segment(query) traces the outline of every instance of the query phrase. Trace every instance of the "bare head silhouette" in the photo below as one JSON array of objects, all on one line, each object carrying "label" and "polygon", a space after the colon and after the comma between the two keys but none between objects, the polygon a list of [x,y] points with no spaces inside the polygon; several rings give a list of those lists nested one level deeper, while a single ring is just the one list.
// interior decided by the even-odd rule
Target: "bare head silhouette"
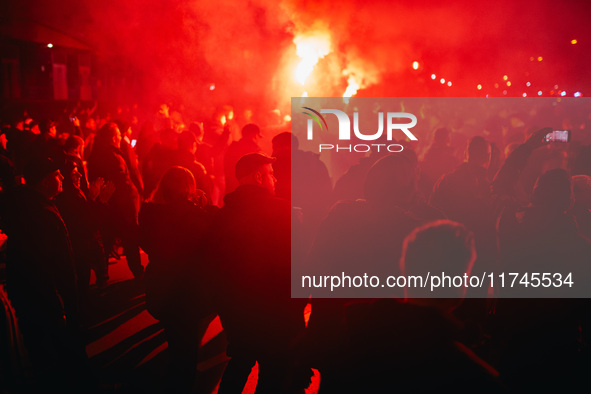
[{"label": "bare head silhouette", "polygon": [[[410,233],[405,239],[403,245],[402,257],[400,261],[400,270],[403,275],[424,275],[428,272],[439,271],[451,276],[462,276],[466,274],[470,275],[476,256],[475,242],[473,233],[462,224],[448,220],[439,220],[417,228]],[[457,306],[465,294],[466,290],[463,286],[459,288],[447,288],[443,290],[453,299],[446,302],[434,301],[433,304],[450,308]],[[405,298],[413,297],[413,288],[406,287],[405,292]]]},{"label": "bare head silhouette", "polygon": [[532,202],[534,205],[543,207],[553,211],[565,212],[570,207],[572,199],[572,190],[571,179],[568,173],[563,169],[553,169],[545,173],[539,177],[534,188]]},{"label": "bare head silhouette", "polygon": [[366,178],[365,185],[365,198],[370,202],[385,206],[392,205],[402,205],[408,203],[415,194],[417,185],[417,161],[415,153],[408,150],[403,152],[386,156],[378,160],[371,168]]},{"label": "bare head silhouette", "polygon": [[176,166],[168,169],[162,177],[154,194],[153,201],[157,203],[166,204],[178,203],[189,200],[196,193],[196,184],[192,174],[187,168]]}]

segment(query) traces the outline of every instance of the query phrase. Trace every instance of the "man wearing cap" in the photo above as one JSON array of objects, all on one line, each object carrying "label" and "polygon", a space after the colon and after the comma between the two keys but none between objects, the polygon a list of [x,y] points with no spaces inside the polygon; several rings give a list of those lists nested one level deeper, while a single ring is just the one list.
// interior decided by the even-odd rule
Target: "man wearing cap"
[{"label": "man wearing cap", "polygon": [[52,200],[62,189],[62,176],[56,164],[50,158],[37,158],[29,161],[24,170],[26,185],[14,188],[2,196],[0,216],[2,222],[0,226],[7,235],[7,248],[6,289],[14,309],[40,387],[48,391],[86,388],[91,375],[83,345],[79,340],[78,312],[75,269],[70,241],[66,227]]},{"label": "man wearing cap", "polygon": [[231,358],[220,384],[219,393],[241,392],[255,361],[259,362],[259,376],[257,392],[281,392],[286,386],[290,363],[290,346],[297,335],[304,329],[303,304],[290,298],[290,202],[274,197],[275,183],[272,166],[275,159],[258,153],[251,153],[242,157],[236,164],[235,174],[239,182],[237,189],[224,198],[225,204],[216,217],[212,231],[212,265],[216,270],[216,289],[219,315],[229,342],[227,353]]}]

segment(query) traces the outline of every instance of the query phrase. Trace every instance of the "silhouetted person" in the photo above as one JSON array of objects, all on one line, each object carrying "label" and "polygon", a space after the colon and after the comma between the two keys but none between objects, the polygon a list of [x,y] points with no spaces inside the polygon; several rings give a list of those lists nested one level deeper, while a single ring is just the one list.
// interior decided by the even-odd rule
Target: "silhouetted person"
[{"label": "silhouetted person", "polygon": [[572,177],[574,201],[570,211],[570,212],[574,217],[577,222],[580,233],[589,239],[591,239],[591,176],[583,175],[577,175]]},{"label": "silhouetted person", "polygon": [[277,179],[276,196],[290,200],[291,206],[300,210],[302,223],[301,232],[304,236],[303,242],[309,245],[321,222],[326,216],[329,210],[331,202],[332,182],[325,164],[320,160],[319,155],[312,152],[306,152],[300,149],[297,137],[287,131],[279,134],[273,138],[273,156],[277,158],[273,166]]},{"label": "silhouetted person", "polygon": [[[524,143],[518,144],[515,146],[507,147],[510,151],[503,165],[499,170],[492,183],[492,194],[495,204],[495,209],[500,212],[504,207],[509,206],[514,209],[530,202],[531,189],[524,185],[523,176],[527,169],[531,158],[536,159],[533,152],[543,151],[549,149],[549,145],[544,139],[545,135],[553,130],[552,128],[546,127],[533,132]],[[531,160],[537,162],[538,165],[533,166],[536,172],[540,172],[543,162],[539,160]]]},{"label": "silhouetted person", "polygon": [[257,142],[261,137],[260,128],[254,124],[247,124],[242,129],[242,138],[238,141],[232,142],[225,152],[224,160],[225,182],[225,193],[227,194],[235,190],[239,183],[234,172],[236,164],[240,158],[247,154],[261,152],[261,149]]},{"label": "silhouetted person", "polygon": [[142,165],[142,171],[144,183],[144,198],[149,198],[157,186],[160,179],[167,169],[175,165],[176,155],[178,147],[178,134],[172,129],[165,129],[160,134],[160,141],[153,145],[144,159]]},{"label": "silhouetted person", "polygon": [[17,171],[14,162],[4,155],[0,155],[0,194],[5,193],[17,185]]},{"label": "silhouetted person", "polygon": [[207,171],[212,177],[214,185],[213,184],[212,200],[213,204],[220,206],[223,200],[225,185],[225,177],[224,162],[225,152],[228,148],[231,131],[229,121],[224,125],[223,130],[219,131],[219,121],[210,119],[203,122],[203,136],[199,137],[199,132],[196,133],[200,142],[197,153],[197,157],[200,162],[205,165]]},{"label": "silhouetted person", "polygon": [[[83,168],[79,167],[77,162],[67,157],[60,167],[60,172],[64,174],[63,191],[55,198],[55,202],[66,225],[70,235],[78,282],[78,290],[81,295],[86,295],[90,280],[90,270],[95,270],[96,284],[100,289],[106,286],[108,278],[108,262],[99,228],[99,215],[104,211],[103,207],[89,200],[80,187],[82,180]],[[114,185],[110,185],[110,191],[101,197],[107,200],[114,191]],[[80,138],[75,135],[68,138]]]},{"label": "silhouetted person", "polygon": [[[459,341],[461,325],[450,313],[462,302],[465,288],[453,288],[450,293],[442,294],[453,298],[410,298],[416,296],[424,297],[426,292],[406,287],[404,300],[384,299],[368,302],[351,303],[346,310],[345,329],[348,349],[340,363],[341,369],[329,380],[322,378],[320,391],[329,393],[390,392],[500,392],[500,386],[496,380],[498,373]],[[434,222],[418,228],[405,238],[399,272],[405,275],[425,275],[427,271],[440,270],[453,275],[469,274],[476,256],[473,235],[462,225],[447,220]],[[398,265],[393,258],[392,265]]]},{"label": "silhouetted person", "polygon": [[116,189],[108,204],[108,223],[102,232],[106,251],[111,252],[116,236],[121,239],[128,265],[135,278],[142,278],[144,271],[141,262],[138,241],[137,216],[139,201],[139,196],[130,178],[128,167],[119,149],[122,137],[117,125],[110,121],[102,127],[96,135],[94,148],[88,163],[89,178],[91,182],[100,177],[106,182],[112,181]]},{"label": "silhouetted person", "polygon": [[15,127],[7,127],[2,129],[2,133],[5,135],[7,142],[6,141],[7,157],[14,162],[16,173],[22,175],[25,164],[29,158],[31,153],[31,148],[38,135],[34,134],[32,131],[27,129],[21,130]]},{"label": "silhouetted person", "polygon": [[[424,222],[437,220],[447,218],[443,212],[427,203],[418,189],[419,164],[415,152],[409,149],[402,152],[388,155],[380,160],[379,164],[375,163],[367,174],[364,186],[364,194],[367,199],[385,207],[389,205],[389,201],[393,196],[396,200],[394,205],[406,211],[419,220]],[[408,186],[407,190],[402,191],[404,198],[401,198],[401,186],[395,184],[395,178],[393,174],[403,170],[409,172],[407,176],[414,180]],[[401,160],[389,158],[391,156],[400,156],[404,160],[405,166],[400,165]]]},{"label": "silhouetted person", "polygon": [[575,159],[573,166],[573,175],[586,175],[591,176],[591,145],[588,145],[581,147]]},{"label": "silhouetted person", "polygon": [[[497,257],[495,225],[496,216],[492,206],[490,181],[488,177],[488,169],[491,158],[491,146],[483,137],[477,136],[471,139],[467,148],[467,161],[461,164],[452,172],[442,176],[435,185],[430,200],[430,204],[439,209],[451,220],[456,221],[464,225],[474,233],[478,255],[477,269],[483,272],[491,270]],[[486,298],[486,292],[482,290],[482,298]],[[478,289],[471,289],[472,292]]]},{"label": "silhouetted person", "polygon": [[[404,207],[410,207],[416,192],[417,176],[415,155],[405,153],[386,156],[377,161],[370,170],[365,181],[365,200],[340,202],[333,206],[326,219],[321,225],[311,251],[305,274],[319,276],[345,274],[349,276],[369,274],[384,277],[398,274],[396,267],[391,264],[400,258],[403,238],[416,227],[427,221],[416,216]],[[346,332],[343,325],[345,318],[345,306],[350,298],[357,298],[360,288],[337,288],[329,294],[330,289],[312,289],[312,312],[308,326],[306,344],[309,348],[311,366],[318,368],[324,381],[339,380],[343,366],[342,362],[346,359],[347,346]],[[371,288],[373,296],[403,296],[400,289],[384,288]],[[328,296],[335,297],[334,299],[321,299]]]},{"label": "silhouetted person", "polygon": [[136,150],[140,163],[143,163],[143,161],[152,148],[159,140],[158,134],[161,130],[156,131],[154,127],[154,122],[150,121],[145,121],[142,125],[139,131],[138,136],[138,141],[136,145]]},{"label": "silhouetted person", "polygon": [[57,124],[50,120],[42,120],[39,124],[39,129],[40,133],[30,147],[30,152],[27,152],[30,159],[33,160],[49,157],[56,160],[62,151],[61,143],[57,136]]},{"label": "silhouetted person", "polygon": [[467,149],[467,161],[463,163],[452,172],[441,177],[437,182],[434,187],[430,202],[434,206],[440,209],[451,219],[466,225],[474,231],[475,227],[481,226],[486,219],[483,215],[488,213],[488,208],[490,204],[490,183],[487,173],[491,153],[490,146],[484,138],[478,136],[471,139]]},{"label": "silhouetted person", "polygon": [[84,157],[83,155],[84,160],[88,161],[93,149],[97,130],[97,123],[93,117],[88,117],[84,125],[85,133],[85,146]]},{"label": "silhouetted person", "polygon": [[[581,324],[586,319],[587,301],[572,299],[502,299],[498,300],[496,310],[496,326],[495,337],[502,352],[499,362],[499,367],[507,382],[517,389],[553,390],[578,387],[582,378],[578,356]],[[535,184],[531,205],[518,209],[506,209],[499,221],[499,240],[502,269],[506,272],[525,273],[550,273],[553,279],[555,273],[561,273],[565,280],[570,272],[575,287],[589,282],[589,263],[591,256],[591,242],[580,235],[575,221],[567,212],[571,204],[572,194],[571,178],[565,170],[557,169],[544,173]],[[548,296],[561,294],[569,290],[567,286],[561,288],[527,288],[528,293]],[[507,297],[516,289],[504,288],[504,293]]]},{"label": "silhouetted person", "polygon": [[205,136],[203,124],[198,122],[194,122],[189,125],[189,131],[195,136],[197,144],[197,148],[195,154],[196,160],[204,166],[207,173],[212,175],[214,171],[214,161],[215,151],[214,146],[204,140],[204,136]]},{"label": "silhouetted person", "polygon": [[81,136],[73,135],[66,139],[63,150],[64,160],[71,161],[75,162],[81,177],[80,180],[80,184],[79,188],[81,189],[85,196],[88,196],[89,186],[88,179],[82,158],[84,157],[84,151],[85,145],[84,140]]},{"label": "silhouetted person", "polygon": [[208,294],[204,289],[204,283],[212,279],[206,275],[207,270],[202,241],[211,221],[211,211],[193,201],[197,192],[194,178],[188,169],[180,167],[171,167],[163,176],[151,201],[143,205],[139,214],[140,240],[142,248],[149,256],[149,262],[146,268],[146,303],[148,311],[162,323],[168,343],[170,361],[169,368],[169,379],[174,392],[191,392],[197,371],[197,353],[203,332],[201,320],[211,311],[207,301]]},{"label": "silhouetted person", "polygon": [[219,274],[217,287],[219,315],[229,342],[227,353],[230,358],[219,388],[220,393],[241,393],[252,367],[257,360],[259,364],[259,377],[256,393],[277,393],[287,389],[291,362],[291,343],[304,330],[303,303],[299,300],[292,300],[290,290],[290,202],[274,197],[275,181],[272,167],[273,159],[258,153],[244,155],[236,165],[235,174],[241,186],[224,198],[224,206],[215,218],[212,234],[212,265]]},{"label": "silhouetted person", "polygon": [[193,132],[189,130],[185,130],[178,136],[178,148],[175,159],[177,165],[186,168],[191,172],[195,179],[197,189],[202,190],[207,196],[210,202],[213,188],[213,183],[204,165],[196,160],[195,154],[196,154],[198,147],[198,143],[197,138]]},{"label": "silhouetted person", "polygon": [[431,216],[438,211],[429,209],[414,211],[413,200],[416,194],[417,177],[416,158],[413,154],[397,154],[384,157],[376,162],[369,171],[365,183],[365,200],[345,201],[335,204],[320,228],[310,254],[309,270],[317,275],[330,275],[331,273],[344,271],[349,275],[362,275],[367,272],[392,274],[389,262],[392,256],[400,255],[402,241],[407,234],[419,224],[432,220]]},{"label": "silhouetted person", "polygon": [[56,164],[50,158],[29,160],[25,168],[25,177],[27,185],[14,188],[2,196],[1,213],[2,222],[1,227],[8,237],[7,242],[6,288],[17,317],[34,370],[39,390],[80,392],[89,391],[92,386],[90,369],[79,331],[79,318],[75,268],[68,232],[58,211],[51,200],[62,191],[62,176]]},{"label": "silhouetted person", "polygon": [[274,175],[277,180],[275,187],[275,195],[286,200],[291,200],[292,196],[292,149],[297,149],[298,145],[298,141],[296,136],[289,132],[284,132],[273,137],[272,142],[273,151],[272,156],[276,158],[276,160],[273,164]]},{"label": "silhouetted person", "polygon": [[454,170],[458,163],[451,145],[451,131],[446,128],[438,128],[433,135],[433,142],[424,155],[421,162],[421,170],[420,189],[428,199],[433,189],[433,186],[441,176]]},{"label": "silhouetted person", "polygon": [[388,152],[380,151],[372,151],[368,157],[363,157],[359,159],[359,163],[351,166],[335,183],[333,193],[333,202],[360,199],[364,197],[364,187],[366,176],[370,169],[376,161],[385,156]]},{"label": "silhouetted person", "polygon": [[144,196],[144,183],[138,167],[138,158],[133,146],[131,144],[131,139],[132,130],[130,125],[125,122],[118,121],[117,124],[122,134],[122,138],[120,148],[123,157],[128,167],[130,177],[140,196]]}]

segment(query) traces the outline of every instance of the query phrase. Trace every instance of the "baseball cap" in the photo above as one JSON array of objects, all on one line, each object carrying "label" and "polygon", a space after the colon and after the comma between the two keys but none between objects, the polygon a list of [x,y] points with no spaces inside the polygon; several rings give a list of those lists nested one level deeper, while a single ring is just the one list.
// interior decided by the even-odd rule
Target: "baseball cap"
[{"label": "baseball cap", "polygon": [[50,157],[46,157],[44,158],[36,158],[31,160],[25,165],[24,170],[24,175],[27,185],[35,185],[41,182],[45,177],[59,169],[58,164],[54,162]]},{"label": "baseball cap", "polygon": [[238,180],[239,179],[250,174],[255,172],[261,167],[265,165],[274,163],[276,159],[261,153],[251,153],[246,155],[245,155],[239,159],[235,167],[235,174]]}]

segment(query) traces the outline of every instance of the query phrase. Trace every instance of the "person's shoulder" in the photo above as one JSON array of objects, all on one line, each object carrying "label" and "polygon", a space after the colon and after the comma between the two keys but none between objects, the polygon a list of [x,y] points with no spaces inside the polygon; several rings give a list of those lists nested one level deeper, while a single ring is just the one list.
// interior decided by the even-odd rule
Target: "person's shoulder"
[{"label": "person's shoulder", "polygon": [[202,205],[199,203],[194,202],[190,200],[188,200],[176,205],[175,209],[189,217],[198,218],[210,217],[216,213],[220,208],[216,206],[212,205]]},{"label": "person's shoulder", "polygon": [[6,217],[13,217],[17,212],[28,211],[28,209],[23,209],[36,200],[32,190],[28,186],[22,185],[18,185],[7,190],[0,194],[0,212]]},{"label": "person's shoulder", "polygon": [[293,152],[292,158],[292,162],[296,165],[309,166],[314,166],[316,167],[321,166],[325,166],[324,162],[320,158],[320,154],[309,151],[298,150],[298,151]]},{"label": "person's shoulder", "polygon": [[360,217],[365,216],[369,213],[369,207],[366,200],[362,199],[358,199],[356,200],[346,200],[336,201],[330,209],[327,218],[328,221],[339,220],[351,218],[356,218]]},{"label": "person's shoulder", "polygon": [[122,139],[121,141],[120,148],[121,153],[128,155],[132,152],[132,148],[130,144],[131,143],[128,143],[126,139]]},{"label": "person's shoulder", "polygon": [[467,176],[472,176],[473,172],[470,166],[467,162],[463,162],[451,171],[442,175],[441,176],[436,183],[435,188],[446,187],[450,187],[455,188],[458,183],[463,183]]},{"label": "person's shoulder", "polygon": [[245,143],[241,140],[237,140],[239,141],[234,141],[229,144],[227,148],[227,151],[234,151],[241,148],[240,147]]},{"label": "person's shoulder", "polygon": [[[58,208],[54,203],[42,198],[43,199],[39,199],[40,203],[38,214],[39,223],[46,224],[55,228],[65,228],[62,216]],[[59,234],[52,234],[48,233],[47,235],[51,237],[52,235],[59,236]]]},{"label": "person's shoulder", "polygon": [[117,165],[120,169],[124,169],[127,170],[127,163],[125,160],[123,152],[119,149],[115,148],[112,151],[111,158],[113,165]]},{"label": "person's shoulder", "polygon": [[205,213],[205,214],[210,220],[214,218],[220,210],[221,208],[215,205],[209,204],[208,204],[202,208]]},{"label": "person's shoulder", "polygon": [[75,205],[80,206],[81,204],[85,204],[86,200],[83,193],[81,192],[79,188],[70,187],[66,188],[54,198],[54,202],[60,211],[64,209],[71,208]]},{"label": "person's shoulder", "polygon": [[528,208],[518,204],[514,203],[505,205],[502,210],[498,216],[497,223],[497,230],[501,233],[503,233],[503,230],[514,227],[522,227]]},{"label": "person's shoulder", "polygon": [[202,176],[207,174],[207,171],[204,165],[200,162],[194,159],[194,156],[191,164],[193,168],[190,169],[195,172],[192,174],[196,177],[198,176]]},{"label": "person's shoulder", "polygon": [[203,212],[203,208],[189,200],[178,203],[170,204],[160,203],[152,201],[147,201],[141,204],[140,212],[149,213],[149,214],[153,213],[162,214],[168,212],[174,212],[174,211],[191,213],[198,212]]},{"label": "person's shoulder", "polygon": [[291,212],[291,204],[289,200],[273,195],[269,195],[268,198],[269,198],[269,202],[277,207],[277,208],[281,209],[285,209],[288,211],[286,212]]},{"label": "person's shoulder", "polygon": [[367,201],[364,199],[357,199],[353,200],[341,200],[334,203],[329,212],[336,212],[336,213],[352,211],[357,210],[362,210],[366,209],[367,205]]},{"label": "person's shoulder", "polygon": [[471,165],[467,162],[463,162],[460,164],[447,175],[452,176],[457,176],[472,171],[473,167],[472,165]]},{"label": "person's shoulder", "polygon": [[310,151],[296,150],[294,155],[295,157],[299,157],[303,159],[314,161],[316,161],[320,160],[320,155],[321,154]]},{"label": "person's shoulder", "polygon": [[94,158],[98,161],[118,160],[118,157],[121,157],[121,153],[120,150],[112,146],[106,146],[100,145],[93,148],[91,155],[91,159]]},{"label": "person's shoulder", "polygon": [[147,201],[142,203],[140,207],[139,214],[149,215],[160,210],[162,206],[162,204],[157,204],[151,201]]}]

